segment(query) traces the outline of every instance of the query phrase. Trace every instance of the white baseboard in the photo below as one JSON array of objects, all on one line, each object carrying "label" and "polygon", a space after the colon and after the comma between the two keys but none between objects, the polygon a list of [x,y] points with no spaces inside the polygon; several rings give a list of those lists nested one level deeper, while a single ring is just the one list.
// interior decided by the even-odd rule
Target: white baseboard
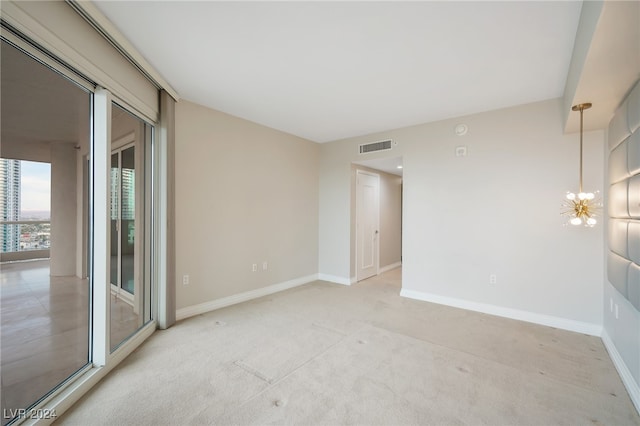
[{"label": "white baseboard", "polygon": [[386,272],[397,268],[402,266],[402,262],[397,262],[392,264],[379,268],[379,269],[378,273],[381,274]]},{"label": "white baseboard", "polygon": [[611,339],[606,330],[603,330],[602,335],[602,340],[607,351],[622,380],[637,411],[640,415],[640,386],[633,376]]},{"label": "white baseboard", "polygon": [[351,285],[352,281],[348,278],[345,278],[326,274],[320,273],[319,273],[317,277],[318,280],[321,280],[344,285]]},{"label": "white baseboard", "polygon": [[[357,283],[358,281],[357,277],[346,278],[329,275],[319,273],[317,279],[327,281],[338,284],[349,285]],[[383,273],[402,266],[402,262],[398,262],[391,264],[378,269],[378,275]]]},{"label": "white baseboard", "polygon": [[557,328],[599,337],[602,335],[602,326],[600,325],[540,314],[488,304],[481,303],[416,291],[412,290],[402,289],[400,295],[404,297],[460,308],[523,321]]},{"label": "white baseboard", "polygon": [[225,307],[244,302],[285,290],[312,282],[318,279],[318,274],[314,274],[253,290],[195,305],[183,308],[177,310],[176,317],[177,321],[197,315]]},{"label": "white baseboard", "polygon": [[[107,366],[100,366],[94,365],[82,373],[79,373],[51,395],[43,400],[30,410],[26,413],[49,412],[53,412],[60,416],[69,409],[98,383],[103,378],[138,347],[149,337],[155,332],[157,325],[154,320],[143,326],[134,336],[112,353],[112,357]],[[39,419],[31,418],[31,421],[27,421],[19,424],[49,424],[52,422],[45,419]]]}]

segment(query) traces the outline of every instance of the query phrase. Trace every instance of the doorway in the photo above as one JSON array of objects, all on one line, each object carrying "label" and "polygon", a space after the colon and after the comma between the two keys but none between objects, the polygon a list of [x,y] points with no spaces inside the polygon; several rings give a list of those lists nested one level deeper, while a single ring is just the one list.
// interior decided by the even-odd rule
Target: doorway
[{"label": "doorway", "polygon": [[[355,283],[402,266],[402,227],[403,205],[403,180],[402,157],[387,158],[363,160],[351,164],[351,214],[350,239],[351,243],[350,258],[350,282]],[[370,205],[369,209],[373,212],[368,219],[359,217],[367,203]],[[367,176],[377,176],[377,182],[372,182]],[[365,189],[366,185],[372,188]]]},{"label": "doorway", "polygon": [[379,189],[380,175],[360,170],[356,170],[356,177],[356,277],[358,282],[378,274],[379,264]]}]

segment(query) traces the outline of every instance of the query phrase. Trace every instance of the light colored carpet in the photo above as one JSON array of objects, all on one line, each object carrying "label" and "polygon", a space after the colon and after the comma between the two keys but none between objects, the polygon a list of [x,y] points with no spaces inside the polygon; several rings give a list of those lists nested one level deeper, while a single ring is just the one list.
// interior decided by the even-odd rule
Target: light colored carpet
[{"label": "light colored carpet", "polygon": [[406,425],[413,424],[462,425],[640,425],[640,419],[599,338],[399,297],[401,270],[397,269],[350,287],[318,282],[185,320],[168,330],[157,332],[57,422],[63,425],[191,425],[206,424],[229,425],[280,424],[305,425]]}]

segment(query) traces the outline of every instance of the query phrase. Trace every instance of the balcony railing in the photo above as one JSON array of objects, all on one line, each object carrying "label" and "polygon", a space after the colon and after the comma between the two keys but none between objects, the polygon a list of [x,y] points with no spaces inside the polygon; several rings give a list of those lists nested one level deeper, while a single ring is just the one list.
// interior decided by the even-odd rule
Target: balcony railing
[{"label": "balcony railing", "polygon": [[50,246],[50,221],[34,220],[23,220],[19,221],[0,221],[0,255],[2,261],[22,260],[40,258],[48,258]]}]

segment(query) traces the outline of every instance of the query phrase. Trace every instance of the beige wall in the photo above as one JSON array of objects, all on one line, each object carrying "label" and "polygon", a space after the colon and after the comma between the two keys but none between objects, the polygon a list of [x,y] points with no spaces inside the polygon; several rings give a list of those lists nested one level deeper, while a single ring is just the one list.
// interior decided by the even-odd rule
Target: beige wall
[{"label": "beige wall", "polygon": [[380,178],[379,199],[380,210],[379,215],[380,226],[379,243],[379,268],[382,269],[401,262],[402,251],[401,244],[402,238],[401,234],[402,228],[402,177],[360,165],[352,164],[351,169],[351,228],[350,232],[351,242],[350,256],[351,260],[350,278],[352,283],[356,281],[356,256],[355,252],[356,240],[355,230],[356,226],[356,173],[358,169],[378,174]]},{"label": "beige wall", "polygon": [[50,224],[51,228],[50,241],[51,245],[50,256],[50,276],[72,276],[76,274],[77,253],[76,249],[77,217],[77,154],[73,143],[59,143],[51,145],[51,215]]},{"label": "beige wall", "polygon": [[76,151],[76,213],[77,220],[76,227],[76,276],[83,278],[88,277],[89,235],[89,222],[90,218],[89,199],[89,169],[88,158],[90,154],[89,149],[89,133],[78,141],[78,149]]},{"label": "beige wall", "polygon": [[[318,273],[320,278],[348,284],[353,276],[353,161],[358,161],[357,144],[390,137],[399,144],[390,152],[371,154],[370,158],[403,156],[404,167],[402,224],[403,290],[425,297],[573,329],[596,333],[602,318],[602,275],[603,229],[564,228],[558,212],[565,191],[577,186],[578,134],[563,135],[561,98],[320,145],[188,102],[179,102],[176,112],[176,193],[177,309],[184,308]],[[585,133],[585,186],[603,190],[603,131]],[[381,267],[398,255],[397,247],[381,252]],[[461,138],[452,131],[460,121],[469,125],[469,133]],[[468,157],[455,157],[457,145],[468,146]],[[497,275],[497,284],[489,284],[489,274]],[[268,271],[261,271],[262,261],[270,262]],[[190,285],[182,285],[183,276],[190,275]],[[258,272],[250,271],[253,263],[259,266]]]},{"label": "beige wall", "polygon": [[380,175],[380,201],[381,205],[380,216],[380,233],[381,237],[380,254],[380,267],[384,268],[401,262],[402,250],[401,246],[402,236],[402,178],[398,176],[382,172]]},{"label": "beige wall", "polygon": [[[183,308],[315,274],[318,270],[318,144],[185,101],[176,104],[176,255],[177,309]],[[190,275],[190,284],[183,285],[183,275]],[[261,270],[263,261],[268,262],[268,271]],[[258,264],[258,272],[252,272],[252,264]]]},{"label": "beige wall", "polygon": [[[372,154],[370,159],[403,156],[403,289],[432,300],[539,322],[552,323],[560,327],[597,333],[602,323],[603,227],[574,229],[562,226],[560,204],[566,191],[578,187],[578,134],[563,134],[562,99],[546,101],[384,132],[321,145],[320,169],[319,274],[344,282],[351,278],[350,233],[351,162],[360,161],[357,144],[391,138],[398,143],[391,151]],[[585,132],[585,188],[603,190],[603,131]],[[455,136],[454,129],[457,123],[467,123],[469,130],[466,136]],[[460,145],[468,146],[467,157],[455,157],[455,148]],[[497,284],[489,284],[491,273],[497,275]]]}]

